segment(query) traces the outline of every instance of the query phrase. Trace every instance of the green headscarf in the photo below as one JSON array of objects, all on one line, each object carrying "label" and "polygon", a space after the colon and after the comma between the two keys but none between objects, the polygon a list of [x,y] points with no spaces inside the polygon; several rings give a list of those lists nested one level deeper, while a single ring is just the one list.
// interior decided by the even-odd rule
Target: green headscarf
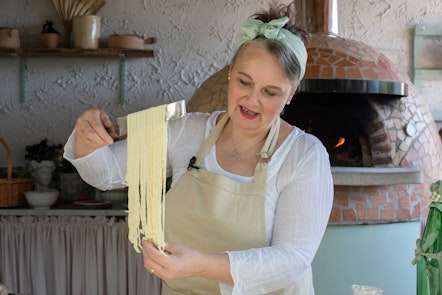
[{"label": "green headscarf", "polygon": [[307,58],[307,51],[302,39],[282,27],[288,22],[289,17],[282,17],[284,18],[275,19],[267,23],[254,19],[249,20],[243,23],[241,27],[242,32],[235,46],[234,50],[235,52],[246,42],[261,36],[270,39],[274,39],[280,41],[290,48],[296,57],[300,66],[299,82],[302,79],[305,73]]}]

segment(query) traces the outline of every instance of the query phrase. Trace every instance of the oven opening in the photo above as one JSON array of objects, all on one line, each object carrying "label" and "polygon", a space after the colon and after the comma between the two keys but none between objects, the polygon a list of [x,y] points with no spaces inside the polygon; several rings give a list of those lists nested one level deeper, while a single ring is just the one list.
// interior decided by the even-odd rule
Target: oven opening
[{"label": "oven opening", "polygon": [[369,144],[369,137],[367,133],[367,128],[372,108],[364,98],[359,95],[338,93],[297,93],[294,97],[290,105],[286,106],[284,113],[281,117],[289,123],[319,138],[329,153],[330,161],[332,166],[361,167],[369,167],[373,166],[371,150]]}]

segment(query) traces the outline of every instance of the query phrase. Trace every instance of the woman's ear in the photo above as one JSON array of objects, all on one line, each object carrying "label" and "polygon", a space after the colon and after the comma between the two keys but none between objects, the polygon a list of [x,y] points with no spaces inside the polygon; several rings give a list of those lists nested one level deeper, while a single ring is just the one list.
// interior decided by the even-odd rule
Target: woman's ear
[{"label": "woman's ear", "polygon": [[299,85],[299,82],[296,82],[292,88],[287,101],[286,104],[289,105],[294,95],[295,94],[297,89]]}]

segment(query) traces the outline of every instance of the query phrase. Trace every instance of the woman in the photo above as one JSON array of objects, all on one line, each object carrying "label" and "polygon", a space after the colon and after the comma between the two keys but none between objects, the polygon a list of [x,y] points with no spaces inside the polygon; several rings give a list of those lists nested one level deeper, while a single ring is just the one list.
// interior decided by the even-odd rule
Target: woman
[{"label": "woman", "polygon": [[[241,36],[235,49],[236,53],[230,65],[228,93],[228,112],[191,113],[180,119],[169,121],[168,172],[172,179],[172,186],[166,196],[166,257],[149,241],[143,241],[144,266],[163,280],[162,294],[314,294],[312,279],[311,264],[326,228],[333,198],[333,186],[327,152],[319,140],[280,119],[284,106],[290,102],[304,74],[307,56],[305,45],[306,32],[293,26],[294,6],[274,7],[243,24]],[[92,109],[85,112],[78,118],[75,129],[65,148],[65,157],[71,161],[86,181],[103,190],[124,186],[126,163],[126,142],[114,143],[104,128],[113,125],[102,110]]]}]

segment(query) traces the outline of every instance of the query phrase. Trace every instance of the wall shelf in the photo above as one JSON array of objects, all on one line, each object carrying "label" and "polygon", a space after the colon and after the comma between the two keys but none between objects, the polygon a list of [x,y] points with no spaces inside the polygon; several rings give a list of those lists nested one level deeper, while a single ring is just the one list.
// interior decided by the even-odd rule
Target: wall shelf
[{"label": "wall shelf", "polygon": [[127,49],[107,48],[91,49],[69,48],[57,48],[53,49],[39,48],[20,48],[18,49],[0,49],[0,57],[13,57],[17,56],[28,57],[41,57],[64,58],[70,57],[85,58],[91,57],[91,58],[114,57],[118,57],[122,55],[128,58],[138,58],[142,57],[146,58],[155,56],[153,50],[141,50]]},{"label": "wall shelf", "polygon": [[129,49],[106,48],[92,49],[68,48],[57,48],[53,49],[39,48],[0,49],[0,57],[16,57],[20,59],[20,100],[23,104],[26,99],[26,67],[27,69],[26,58],[104,58],[111,57],[119,58],[120,62],[120,68],[119,72],[120,76],[120,103],[125,103],[125,96],[126,58],[151,58],[155,56],[153,50],[141,49],[143,50]]},{"label": "wall shelf", "polygon": [[[424,68],[423,63],[422,57],[424,42],[424,38],[431,37],[442,37],[442,27],[436,26],[416,25],[414,32],[414,40],[413,44],[414,48],[413,59],[413,67],[414,73],[413,81],[417,89],[420,90],[422,89],[422,81],[425,79],[442,79],[442,69],[432,69]],[[437,112],[432,112],[434,119],[437,120],[442,121],[442,112],[441,111]]]}]

